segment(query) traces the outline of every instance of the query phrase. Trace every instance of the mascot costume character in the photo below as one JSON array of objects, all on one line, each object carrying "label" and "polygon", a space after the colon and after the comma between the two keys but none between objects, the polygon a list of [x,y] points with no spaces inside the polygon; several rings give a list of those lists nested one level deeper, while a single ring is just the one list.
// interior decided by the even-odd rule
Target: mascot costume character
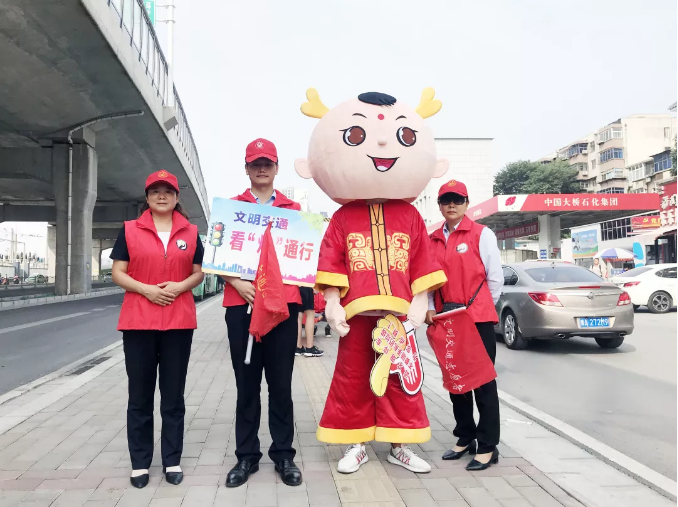
[{"label": "mascot costume character", "polygon": [[427,306],[427,294],[443,285],[447,279],[429,251],[430,243],[422,217],[411,204],[432,179],[447,173],[448,161],[437,158],[434,138],[424,119],[436,114],[442,106],[433,89],[427,88],[416,110],[383,93],[364,93],[330,110],[322,103],[316,90],[309,89],[301,109],[305,115],[320,119],[311,137],[307,159],[296,160],[295,167],[300,177],[313,179],[327,195],[342,206],[333,216],[321,245],[316,287],[325,294],[327,320],[340,337],[336,367],[317,434],[320,441],[332,444],[351,444],[337,466],[340,473],[353,473],[368,460],[364,443],[373,440],[392,443],[388,461],[415,472],[428,473],[432,468],[405,444],[428,442],[431,434],[422,393],[423,372],[413,331],[424,322]]}]

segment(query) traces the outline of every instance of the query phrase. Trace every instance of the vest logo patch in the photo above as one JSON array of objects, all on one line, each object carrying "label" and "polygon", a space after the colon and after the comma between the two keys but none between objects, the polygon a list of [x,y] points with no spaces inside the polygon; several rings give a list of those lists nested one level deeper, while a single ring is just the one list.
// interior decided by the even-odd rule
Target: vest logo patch
[{"label": "vest logo patch", "polygon": [[466,243],[462,243],[458,245],[457,244],[456,251],[459,253],[466,253],[468,250],[468,246]]},{"label": "vest logo patch", "polygon": [[177,247],[181,250],[185,250],[187,249],[187,245],[185,241],[180,239],[176,241]]}]

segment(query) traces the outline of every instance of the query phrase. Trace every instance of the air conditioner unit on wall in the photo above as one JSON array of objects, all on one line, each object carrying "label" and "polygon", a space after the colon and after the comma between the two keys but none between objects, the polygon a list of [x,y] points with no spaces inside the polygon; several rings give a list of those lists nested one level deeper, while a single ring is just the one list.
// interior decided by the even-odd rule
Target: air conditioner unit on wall
[{"label": "air conditioner unit on wall", "polygon": [[588,150],[582,150],[581,154],[583,155],[587,155],[588,154]]}]

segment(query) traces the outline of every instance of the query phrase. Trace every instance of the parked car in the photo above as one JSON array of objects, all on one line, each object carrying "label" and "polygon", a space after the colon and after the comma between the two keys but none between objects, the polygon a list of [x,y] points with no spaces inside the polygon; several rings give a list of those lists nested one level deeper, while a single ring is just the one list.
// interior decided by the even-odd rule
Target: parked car
[{"label": "parked car", "polygon": [[658,264],[642,266],[614,276],[610,281],[629,293],[634,308],[636,309],[640,306],[647,306],[649,311],[653,313],[665,313],[675,306],[678,297],[677,264]]},{"label": "parked car", "polygon": [[500,298],[496,305],[499,321],[494,330],[502,335],[508,348],[517,350],[526,348],[529,340],[554,338],[565,339],[575,336],[594,338],[601,348],[617,348],[624,342],[624,336],[632,333],[634,328],[634,313],[629,294],[614,284],[605,281],[585,268],[568,263],[545,261],[535,261],[503,265],[504,284]]},{"label": "parked car", "polygon": [[46,283],[47,281],[46,277],[45,276],[41,274],[36,274],[38,275],[32,275],[28,277],[25,281],[25,283]]},{"label": "parked car", "polygon": [[112,282],[112,273],[104,273],[101,277],[102,282]]}]

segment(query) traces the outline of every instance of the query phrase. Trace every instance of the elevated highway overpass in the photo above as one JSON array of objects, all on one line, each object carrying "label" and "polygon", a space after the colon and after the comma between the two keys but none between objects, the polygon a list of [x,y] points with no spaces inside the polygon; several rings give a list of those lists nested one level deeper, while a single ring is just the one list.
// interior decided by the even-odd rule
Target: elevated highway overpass
[{"label": "elevated highway overpass", "polygon": [[191,219],[204,233],[209,216],[209,206],[196,146],[176,89],[168,83],[168,65],[141,0],[5,0],[0,3],[0,187],[0,221],[43,221],[51,223],[49,238],[50,250],[56,265],[56,290],[58,294],[85,292],[91,287],[92,261],[98,262],[97,252],[109,245],[124,221],[135,218],[144,199],[143,187],[147,174],[162,168],[177,175],[181,190],[181,200]]}]

